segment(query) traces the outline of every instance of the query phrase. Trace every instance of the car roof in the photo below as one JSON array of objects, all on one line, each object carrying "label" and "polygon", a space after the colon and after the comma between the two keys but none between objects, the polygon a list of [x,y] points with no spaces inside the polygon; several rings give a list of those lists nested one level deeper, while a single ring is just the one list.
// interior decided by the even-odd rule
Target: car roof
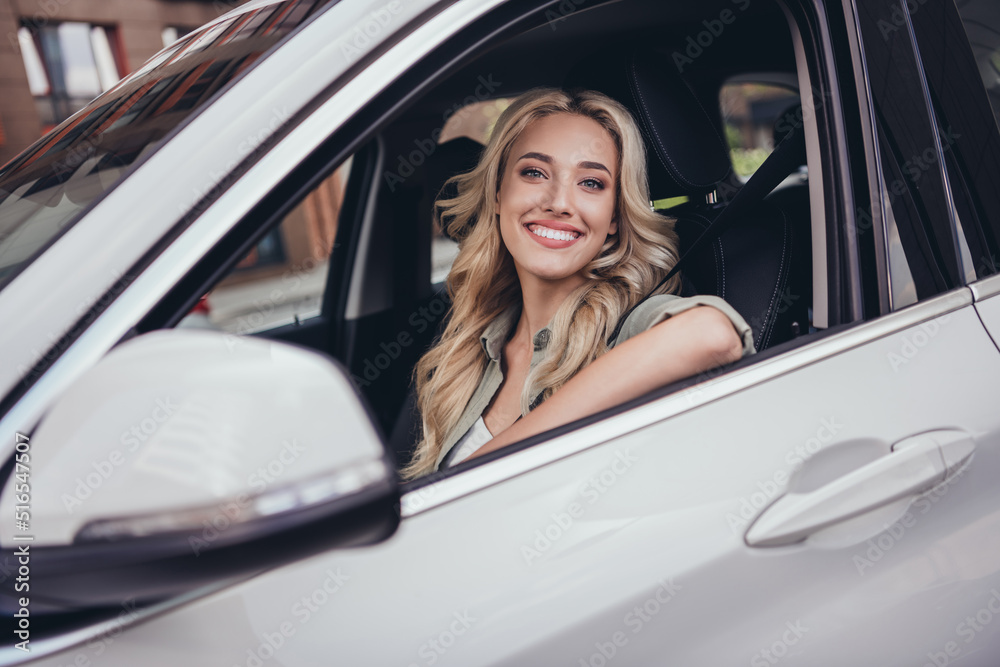
[{"label": "car roof", "polygon": [[[709,0],[702,2],[664,3],[660,0],[621,0],[589,7],[585,6],[566,16],[549,17],[546,23],[517,35],[471,61],[443,82],[414,109],[415,113],[440,114],[440,109],[462,101],[475,86],[478,76],[489,74],[502,84],[505,93],[523,92],[533,87],[559,85],[574,66],[589,57],[600,58],[602,52],[632,46],[644,46],[669,53],[684,50],[687,38],[705,29],[702,21],[736,6],[729,0]],[[786,17],[774,3],[758,3],[748,7],[741,19],[726,28],[726,48],[705,50],[686,77],[699,92],[716,91],[721,83],[732,76],[753,72],[794,72],[793,47]],[[741,53],[739,60],[728,57],[735,52]],[[760,40],[762,34],[768,34],[768,40]]]}]

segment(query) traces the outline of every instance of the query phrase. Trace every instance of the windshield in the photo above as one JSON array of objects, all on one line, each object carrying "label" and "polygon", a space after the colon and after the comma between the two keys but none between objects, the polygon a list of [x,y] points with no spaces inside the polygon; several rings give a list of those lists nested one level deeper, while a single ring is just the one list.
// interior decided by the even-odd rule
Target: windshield
[{"label": "windshield", "polygon": [[156,149],[160,141],[263,55],[283,37],[331,0],[285,0],[244,12],[189,35],[158,54],[145,65],[57,127],[0,170],[0,289],[4,288],[17,273],[75,221],[86,208],[120,181],[130,166]]}]

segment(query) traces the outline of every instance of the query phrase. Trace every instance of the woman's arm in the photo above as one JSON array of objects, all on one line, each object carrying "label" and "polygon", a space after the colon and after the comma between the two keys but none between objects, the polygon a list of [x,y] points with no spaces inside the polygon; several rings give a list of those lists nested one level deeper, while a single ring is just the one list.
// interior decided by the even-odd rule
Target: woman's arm
[{"label": "woman's arm", "polygon": [[673,316],[613,348],[582,370],[539,406],[492,439],[468,458],[473,458],[542,432],[625,402],[672,382],[739,359],[742,353],[742,342],[728,317],[714,307],[698,306]]}]

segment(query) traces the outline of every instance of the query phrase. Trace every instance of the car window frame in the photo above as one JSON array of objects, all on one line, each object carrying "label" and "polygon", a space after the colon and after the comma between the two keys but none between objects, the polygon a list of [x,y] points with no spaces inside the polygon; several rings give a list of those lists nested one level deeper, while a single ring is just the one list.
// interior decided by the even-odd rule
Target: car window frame
[{"label": "car window frame", "polygon": [[[850,244],[840,245],[848,236],[842,227],[854,217],[839,212],[851,210],[852,189],[839,185],[850,182],[846,159],[832,162],[822,155],[819,147],[834,143],[837,155],[846,156],[847,136],[840,107],[841,98],[834,93],[834,104],[817,104],[805,125],[814,143],[808,164],[822,195],[814,198],[825,216],[812,218],[823,225],[824,240],[840,249],[820,261],[826,272],[819,284],[829,285],[830,323],[820,331],[802,336],[731,364],[671,384],[629,402],[536,435],[457,465],[403,483],[402,518],[408,518],[495,484],[545,466],[564,457],[604,444],[608,441],[766,381],[774,372],[788,372],[842,350],[841,345],[854,346],[850,341],[867,340],[872,331],[860,316],[860,287],[856,275],[857,257],[851,255]],[[777,0],[785,10],[796,47],[800,89],[813,90],[834,76],[833,89],[837,88],[830,34],[814,3]],[[929,309],[954,309],[967,304],[951,297],[930,305]],[[799,31],[803,25],[812,30],[820,43],[807,43]],[[878,331],[898,323],[881,322]],[[841,271],[830,271],[832,266],[841,266]],[[911,312],[906,320],[921,316]]]},{"label": "car window frame", "polygon": [[[854,64],[854,76],[864,94],[859,97],[868,181],[868,196],[858,210],[858,224],[854,230],[868,252],[869,268],[868,287],[874,292],[877,286],[877,298],[868,300],[869,317],[876,317],[906,306],[894,303],[893,294],[894,269],[890,256],[888,220],[898,218],[893,210],[886,210],[891,201],[904,195],[890,194],[898,183],[906,184],[902,170],[909,164],[886,159],[887,137],[877,117],[875,96],[871,84],[871,49],[878,45],[874,40],[865,46],[863,21],[859,0],[850,0],[844,7],[845,20],[848,25]],[[922,238],[908,237],[911,246],[926,241],[933,252],[939,253],[941,261],[934,261],[933,266],[915,265],[911,256],[906,257],[907,267],[918,287],[917,302],[957,290],[965,284],[955,220],[955,209],[943,159],[938,124],[933,112],[918,48],[906,26],[892,26],[907,42],[901,46],[914,61],[909,75],[916,77],[916,116],[908,114],[904,123],[911,132],[902,135],[920,134],[925,141],[919,145],[934,151],[937,165],[921,170],[922,192],[938,199],[944,210],[944,220],[929,220],[932,234],[927,236],[928,229],[921,226]],[[919,200],[909,195],[918,188],[907,188],[905,194],[915,215],[920,215],[917,209],[924,206],[924,196]],[[934,294],[920,296],[921,284],[925,290],[934,281],[943,283]],[[897,222],[900,238],[910,232]],[[870,228],[875,234],[864,234]]]},{"label": "car window frame", "polygon": [[[928,11],[907,12],[928,93],[928,102],[935,120],[935,129],[943,151],[941,164],[955,213],[953,232],[962,249],[963,274],[967,285],[1000,272],[1000,193],[995,186],[1000,179],[1000,132],[997,125],[997,110],[992,107],[974,55],[961,11],[954,4],[942,3],[943,18]],[[935,41],[951,38],[941,49],[965,66],[960,76],[945,70]],[[974,160],[977,168],[974,175],[962,168]],[[992,227],[984,229],[984,224],[992,221]],[[971,117],[977,113],[982,114],[978,120]],[[966,140],[974,142],[974,150]],[[969,264],[964,263],[969,252]]]}]

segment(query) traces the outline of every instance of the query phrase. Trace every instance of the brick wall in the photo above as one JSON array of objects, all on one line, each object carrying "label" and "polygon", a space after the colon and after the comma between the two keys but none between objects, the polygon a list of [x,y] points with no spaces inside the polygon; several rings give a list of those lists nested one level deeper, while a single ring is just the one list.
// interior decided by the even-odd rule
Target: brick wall
[{"label": "brick wall", "polygon": [[42,130],[21,57],[17,36],[18,29],[25,21],[39,25],[69,21],[79,21],[116,27],[123,64],[129,71],[134,70],[162,48],[162,30],[169,26],[197,27],[242,2],[242,0],[216,0],[212,2],[189,0],[0,0],[0,116],[4,137],[0,150],[0,165],[5,163],[37,139]]}]

